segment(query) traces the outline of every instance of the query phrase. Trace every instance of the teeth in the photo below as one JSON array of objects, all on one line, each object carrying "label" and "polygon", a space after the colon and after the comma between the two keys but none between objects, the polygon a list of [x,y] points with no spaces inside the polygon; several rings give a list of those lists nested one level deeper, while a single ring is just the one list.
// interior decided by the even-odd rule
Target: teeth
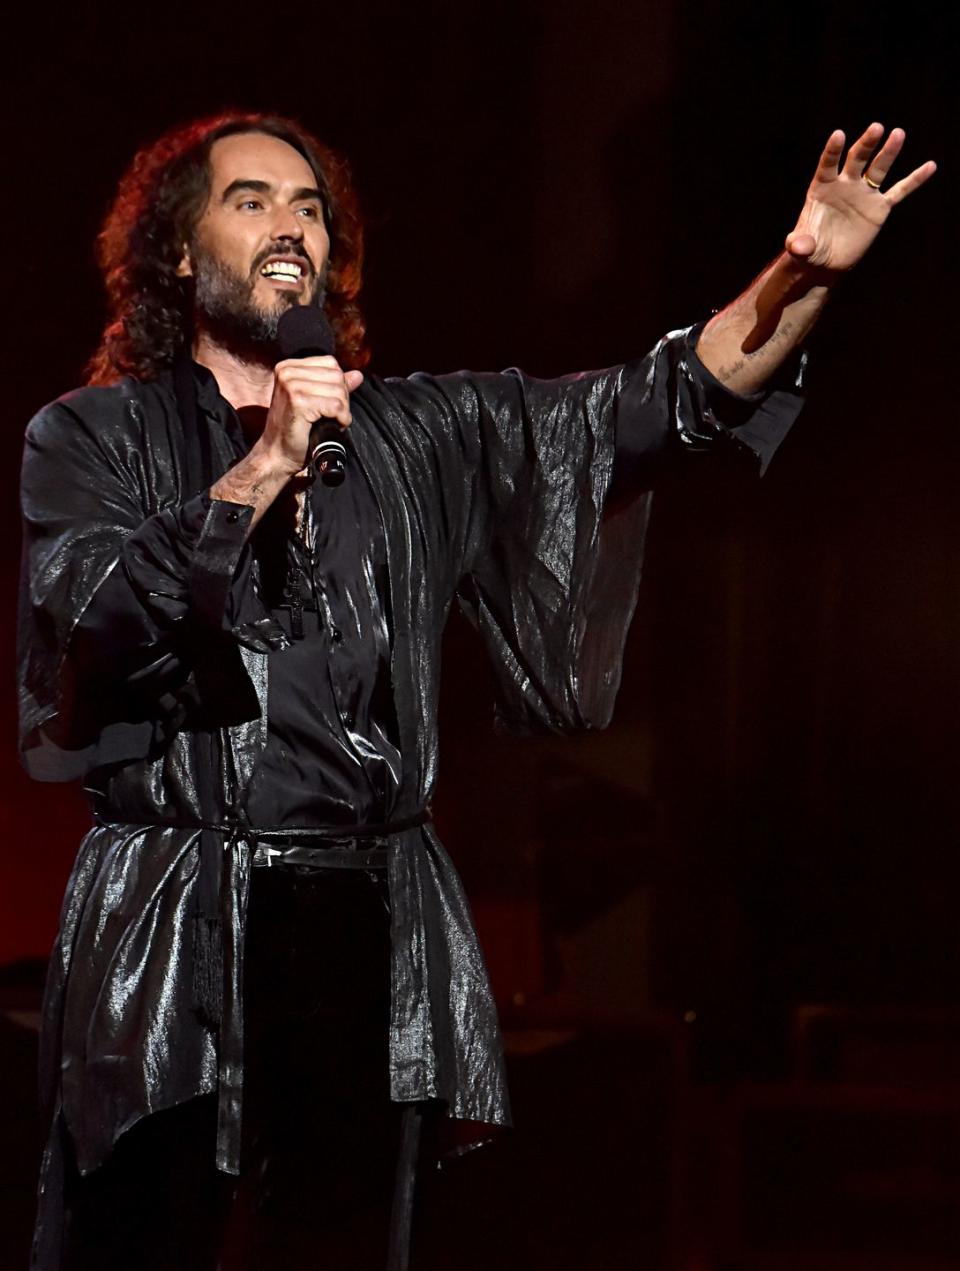
[{"label": "teeth", "polygon": [[297,264],[290,262],[282,262],[275,261],[266,263],[260,272],[266,277],[276,276],[287,277],[295,279],[299,279],[303,272],[302,267]]}]

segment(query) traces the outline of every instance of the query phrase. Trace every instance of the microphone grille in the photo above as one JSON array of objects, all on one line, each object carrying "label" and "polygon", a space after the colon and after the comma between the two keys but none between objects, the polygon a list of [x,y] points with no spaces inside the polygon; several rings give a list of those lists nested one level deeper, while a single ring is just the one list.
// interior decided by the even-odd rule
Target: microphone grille
[{"label": "microphone grille", "polygon": [[330,324],[322,310],[313,305],[295,305],[284,312],[278,321],[277,342],[282,359],[328,355],[333,353],[335,348],[335,338]]}]

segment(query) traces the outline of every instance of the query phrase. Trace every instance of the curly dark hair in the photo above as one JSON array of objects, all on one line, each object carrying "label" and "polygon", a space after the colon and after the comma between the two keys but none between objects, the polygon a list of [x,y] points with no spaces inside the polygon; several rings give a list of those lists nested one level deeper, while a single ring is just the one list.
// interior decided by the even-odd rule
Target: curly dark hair
[{"label": "curly dark hair", "polygon": [[231,113],[192,123],[169,132],[137,153],[121,181],[97,241],[97,259],[104,277],[108,300],[108,318],[100,345],[87,367],[89,384],[110,384],[125,374],[152,380],[192,341],[192,282],[177,275],[183,244],[190,241],[209,194],[211,175],[209,157],[213,142],[230,135],[257,132],[278,138],[297,150],[310,165],[322,194],[331,242],[324,306],[335,335],[337,356],[345,367],[363,367],[369,358],[363,318],[357,300],[362,281],[363,231],[347,163],[295,122],[278,116],[249,113]]}]

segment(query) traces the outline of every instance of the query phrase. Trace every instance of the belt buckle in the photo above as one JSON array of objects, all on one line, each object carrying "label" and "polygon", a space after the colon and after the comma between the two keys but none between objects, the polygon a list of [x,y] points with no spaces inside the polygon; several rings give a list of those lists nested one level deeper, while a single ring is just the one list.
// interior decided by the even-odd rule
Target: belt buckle
[{"label": "belt buckle", "polygon": [[279,848],[275,848],[262,843],[258,843],[253,856],[253,866],[272,866],[275,857],[283,856],[283,850]]}]

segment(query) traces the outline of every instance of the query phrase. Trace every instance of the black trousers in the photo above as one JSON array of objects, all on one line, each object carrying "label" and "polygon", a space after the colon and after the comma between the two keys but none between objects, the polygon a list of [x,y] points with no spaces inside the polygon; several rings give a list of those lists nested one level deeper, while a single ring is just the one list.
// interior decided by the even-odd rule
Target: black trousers
[{"label": "black trousers", "polygon": [[66,1271],[303,1271],[380,1271],[384,1267],[399,1136],[399,1110],[389,1102],[388,1055],[389,995],[389,923],[384,882],[360,870],[310,870],[276,867],[253,870],[245,952],[245,1084],[242,1171],[238,1180],[213,1168],[216,1109],[212,1094],[146,1118],[123,1136],[104,1165],[87,1177],[68,1175]]}]

